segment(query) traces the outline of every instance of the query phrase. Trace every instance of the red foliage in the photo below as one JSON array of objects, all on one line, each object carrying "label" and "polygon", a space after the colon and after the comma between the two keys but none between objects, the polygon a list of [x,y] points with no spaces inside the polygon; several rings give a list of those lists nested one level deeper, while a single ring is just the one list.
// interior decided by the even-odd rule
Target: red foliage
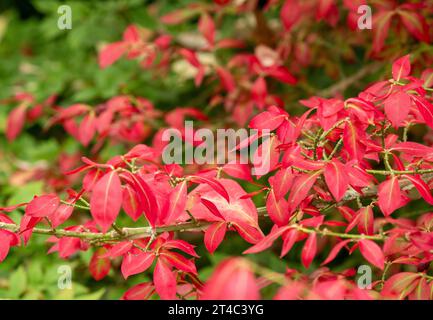
[{"label": "red foliage", "polygon": [[[180,107],[163,116],[146,98],[121,95],[114,97],[96,108],[83,104],[60,107],[51,99],[41,104],[50,118],[49,126],[60,125],[84,146],[95,143],[92,150],[96,160],[82,158],[83,165],[68,174],[83,182],[80,191],[37,196],[26,206],[19,232],[10,226],[14,223],[4,214],[0,214],[0,261],[6,258],[11,246],[20,245],[19,235],[26,243],[33,233],[40,233],[39,225],[48,220],[53,229],[68,221],[75,207],[88,205],[90,214],[86,223],[65,228],[60,236],[48,239],[53,245],[49,252],[57,251],[63,259],[79,251],[91,250],[88,240],[99,239],[104,245],[93,253],[89,268],[94,280],[101,280],[115,267],[111,260],[122,259],[120,271],[125,278],[152,270],[153,281],[136,285],[124,294],[123,299],[148,299],[156,293],[161,299],[173,299],[180,296],[204,299],[258,299],[262,288],[271,282],[263,276],[267,271],[246,258],[236,257],[223,261],[203,286],[195,262],[199,257],[191,243],[175,238],[175,232],[183,230],[203,233],[204,248],[212,255],[230,232],[236,233],[252,246],[243,253],[254,254],[269,249],[282,239],[281,258],[301,242],[300,260],[305,269],[316,268],[310,275],[303,270],[287,269],[284,274],[272,271],[279,286],[275,299],[312,299],[431,298],[433,278],[422,268],[433,260],[433,213],[425,212],[416,221],[397,216],[395,212],[418,198],[432,205],[433,147],[408,140],[407,129],[414,125],[433,129],[433,106],[431,77],[417,77],[412,71],[409,54],[397,59],[392,66],[392,78],[378,82],[350,99],[311,97],[300,102],[309,109],[298,117],[286,113],[281,97],[272,94],[272,83],[295,85],[300,74],[283,63],[287,46],[283,41],[274,49],[259,45],[254,54],[246,52],[233,55],[227,65],[209,66],[200,61],[199,53],[219,49],[242,48],[243,44],[234,39],[219,39],[214,15],[227,3],[220,1],[210,9],[200,8],[197,28],[206,41],[206,46],[196,50],[172,44],[168,35],[145,33],[139,26],[128,26],[121,41],[107,45],[99,53],[100,68],[108,67],[122,57],[139,60],[143,68],[167,69],[172,61],[184,59],[196,70],[194,82],[197,87],[214,80],[218,85],[211,99],[221,100],[237,124],[259,130],[258,134],[238,143],[238,150],[260,139],[261,143],[250,164],[229,163],[220,166],[166,165],[161,161],[163,143],[155,138],[152,146],[138,144],[125,154],[116,156],[103,163],[98,163],[97,151],[105,141],[140,143],[153,132],[151,121],[157,119],[182,131],[182,139],[187,139],[182,122],[186,116],[205,122],[209,119],[200,111],[192,107]],[[423,14],[426,3],[397,5],[394,1],[384,1],[384,5],[374,14],[373,56],[382,53],[390,29],[405,26],[409,35],[420,41],[429,42],[431,38]],[[280,15],[285,33],[313,18],[334,25],[340,13],[335,1],[303,1],[285,0]],[[390,272],[369,289],[360,289],[355,282],[355,267],[336,273],[328,266],[343,254],[356,254],[378,274]],[[27,118],[31,121],[39,116],[32,97],[14,97],[19,105],[10,113],[7,124],[7,138],[13,141],[21,131]],[[147,227],[129,229],[116,227],[117,216],[125,214],[134,221],[145,220]],[[162,17],[163,23],[176,24],[192,17],[185,9]],[[270,149],[270,156],[264,160],[269,172],[251,175],[250,169],[262,166],[260,154]],[[265,194],[266,208],[257,209],[251,197]],[[400,265],[410,265],[415,272],[404,272]],[[270,225],[272,229],[264,236],[262,228]],[[344,1],[344,6],[351,12],[351,1]],[[240,184],[252,187],[249,195]],[[269,136],[261,135],[264,129],[272,131]],[[16,208],[0,208],[5,213]],[[326,257],[319,268],[319,257]],[[4,224],[15,231],[1,229]]]}]

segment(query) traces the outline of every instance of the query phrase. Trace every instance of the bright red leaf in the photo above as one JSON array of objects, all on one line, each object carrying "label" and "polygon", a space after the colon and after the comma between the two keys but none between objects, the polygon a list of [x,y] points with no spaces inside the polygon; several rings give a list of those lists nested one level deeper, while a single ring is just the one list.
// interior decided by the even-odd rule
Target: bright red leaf
[{"label": "bright red leaf", "polygon": [[107,173],[96,183],[91,195],[90,204],[90,209],[92,216],[95,221],[101,228],[103,232],[107,231],[115,221],[119,213],[122,203],[122,191],[120,179],[116,171],[111,171]]}]

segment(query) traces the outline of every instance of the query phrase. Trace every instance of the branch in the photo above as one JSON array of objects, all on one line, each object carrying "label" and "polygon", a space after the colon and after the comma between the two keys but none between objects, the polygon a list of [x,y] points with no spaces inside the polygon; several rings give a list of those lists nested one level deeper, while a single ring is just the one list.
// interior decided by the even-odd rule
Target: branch
[{"label": "branch", "polygon": [[343,79],[335,84],[325,89],[320,91],[316,96],[327,97],[332,97],[339,93],[343,93],[346,89],[360,80],[366,76],[375,72],[381,67],[381,63],[373,63],[366,66],[354,74],[348,77]]},{"label": "branch", "polygon": [[[373,187],[367,187],[363,189],[362,190],[362,195],[357,192],[356,191],[351,189],[346,192],[342,200],[344,202],[352,200],[354,200],[360,196],[367,197],[375,196],[376,195],[378,191],[376,186],[371,186]],[[413,189],[414,187],[412,183],[408,180],[407,179],[399,181],[399,185],[402,190],[407,191]],[[433,173],[426,173],[421,176],[424,181],[428,181],[432,179],[433,179]],[[418,172],[413,172],[416,173]]]},{"label": "branch", "polygon": [[373,240],[382,241],[386,239],[386,236],[381,234],[374,235],[356,234],[340,233],[331,231],[327,229],[319,230],[321,229],[312,229],[303,227],[299,225],[294,225],[294,228],[305,233],[315,233],[324,236],[332,236],[346,239],[350,239],[354,240],[358,239],[366,239]]},{"label": "branch", "polygon": [[[204,221],[199,221],[197,222],[188,222],[172,225],[153,228],[151,227],[144,227],[130,228],[126,227],[111,231],[106,233],[86,232],[72,231],[61,229],[37,228],[33,228],[33,234],[53,235],[57,237],[73,237],[96,242],[118,241],[123,240],[128,240],[140,238],[150,237],[155,234],[159,234],[164,232],[194,230],[201,230],[211,223]],[[0,222],[0,228],[14,232],[19,232],[20,227],[15,224],[11,224]]]},{"label": "branch", "polygon": [[[198,220],[194,222],[186,222],[173,225],[163,226],[154,228],[150,227],[138,227],[134,228],[126,227],[120,228],[116,226],[116,229],[106,233],[89,232],[85,231],[83,232],[60,229],[40,228],[39,227],[33,228],[33,233],[45,235],[53,235],[57,237],[73,237],[97,243],[100,242],[107,242],[127,240],[150,237],[165,232],[171,232],[176,231],[180,232],[189,231],[203,231],[204,228],[211,224],[211,222]],[[327,230],[310,229],[297,225],[293,226],[302,232],[309,233],[315,232],[324,236],[332,236],[350,239],[359,239],[364,238],[374,240],[384,240],[384,235],[372,235],[372,236],[352,234],[339,233]],[[377,195],[377,186],[372,187],[367,187],[362,190],[362,195],[352,189],[348,190],[339,204],[356,199],[361,196],[366,197]],[[14,232],[19,232],[20,228],[19,225],[0,222],[0,229],[8,230]],[[403,190],[409,190],[415,188],[409,180],[402,180],[399,187]],[[261,217],[266,215],[266,207],[260,207],[256,209]],[[423,179],[427,181],[433,178],[433,172],[422,176]]]}]

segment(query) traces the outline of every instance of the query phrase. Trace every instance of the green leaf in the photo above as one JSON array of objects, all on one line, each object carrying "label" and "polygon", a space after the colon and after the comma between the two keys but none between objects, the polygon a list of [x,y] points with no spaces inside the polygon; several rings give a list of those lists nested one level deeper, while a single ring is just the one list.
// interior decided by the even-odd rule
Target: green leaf
[{"label": "green leaf", "polygon": [[79,300],[100,300],[104,294],[105,293],[105,289],[103,288],[95,292],[89,294],[78,296],[74,299]]},{"label": "green leaf", "polygon": [[9,293],[12,299],[13,298],[19,298],[22,293],[26,290],[27,284],[27,276],[25,271],[23,267],[19,267],[16,271],[14,271],[10,277],[9,282]]},{"label": "green leaf", "polygon": [[19,203],[28,202],[32,199],[34,195],[41,194],[42,192],[43,184],[40,180],[36,182],[30,182],[22,186],[18,187],[12,187],[12,195],[9,199],[7,203],[7,205],[14,205]]},{"label": "green leaf", "polygon": [[29,283],[32,284],[37,284],[42,283],[44,277],[41,263],[40,262],[36,260],[31,263],[28,268],[28,274],[30,275],[29,279]]}]

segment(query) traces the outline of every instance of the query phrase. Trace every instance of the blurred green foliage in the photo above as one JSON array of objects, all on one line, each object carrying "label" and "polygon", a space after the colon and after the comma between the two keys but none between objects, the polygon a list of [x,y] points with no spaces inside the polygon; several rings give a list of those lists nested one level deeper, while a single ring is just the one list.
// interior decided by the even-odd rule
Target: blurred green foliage
[{"label": "blurred green foliage", "polygon": [[[138,0],[94,1],[58,1],[54,0],[22,1],[12,1],[0,2],[0,100],[11,97],[17,92],[30,92],[39,102],[56,93],[62,106],[82,101],[91,104],[99,103],[117,94],[130,93],[148,98],[156,104],[169,105],[178,99],[181,88],[175,93],[172,79],[152,79],[150,74],[141,71],[134,61],[121,61],[110,68],[100,71],[97,61],[97,50],[100,45],[118,40],[126,26],[131,23],[156,28],[159,23],[147,10],[146,1]],[[118,299],[132,285],[145,281],[145,277],[134,277],[127,281],[123,280],[119,274],[109,276],[101,282],[94,281],[86,269],[92,252],[81,253],[77,259],[63,261],[55,254],[46,255],[49,248],[45,237],[34,236],[26,247],[12,248],[12,254],[0,266],[0,299],[101,299]],[[18,187],[7,183],[15,160],[33,164],[40,162],[55,162],[60,152],[74,153],[80,147],[73,139],[43,131],[43,119],[12,143],[7,142],[3,134],[0,138],[0,205],[8,205],[28,201],[36,194],[43,193],[43,183],[39,181],[30,182]],[[72,30],[61,30],[57,27],[58,7],[64,3],[72,7]],[[69,266],[72,271],[72,289],[60,290],[57,284],[59,277],[58,268],[63,265]],[[6,118],[13,105],[0,107],[0,132],[5,132]],[[110,147],[103,151],[107,158],[118,152]],[[173,9],[172,1],[160,1],[167,10]],[[14,221],[19,221],[21,214],[18,210],[10,215]]]}]

